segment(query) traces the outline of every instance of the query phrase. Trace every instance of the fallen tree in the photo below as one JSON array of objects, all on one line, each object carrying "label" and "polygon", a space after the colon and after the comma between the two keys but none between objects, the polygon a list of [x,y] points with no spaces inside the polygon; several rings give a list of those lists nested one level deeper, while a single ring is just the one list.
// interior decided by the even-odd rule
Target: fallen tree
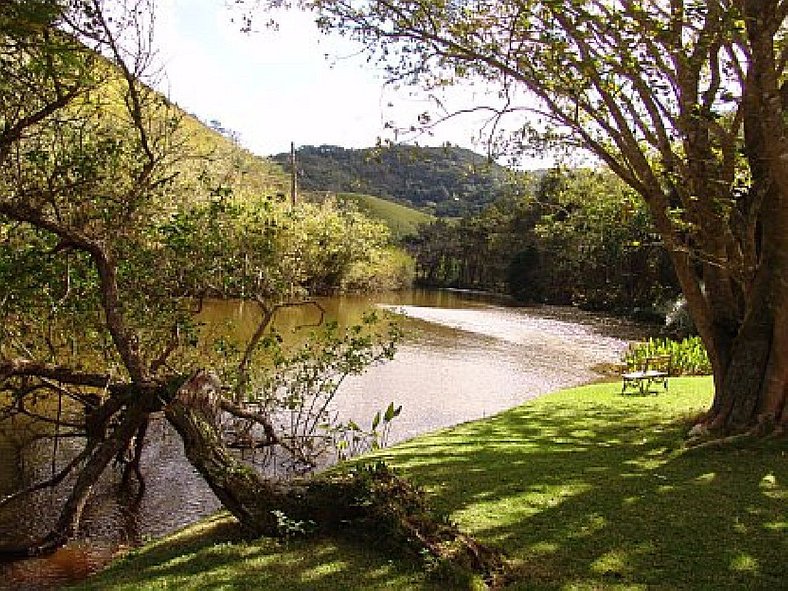
[{"label": "fallen tree", "polygon": [[[77,535],[87,499],[98,481],[118,462],[123,468],[120,481],[144,491],[141,455],[151,414],[162,413],[183,439],[185,454],[228,510],[254,535],[283,535],[283,525],[296,523],[326,533],[382,522],[394,543],[483,574],[493,584],[503,570],[501,557],[427,511],[423,495],[382,466],[279,482],[239,460],[231,446],[267,450],[272,462],[285,458],[302,471],[312,470],[338,434],[319,431],[331,419],[330,404],[342,379],[394,354],[396,327],[379,331],[371,318],[344,331],[328,323],[321,338],[288,353],[270,327],[276,312],[284,306],[305,305],[297,289],[310,281],[296,261],[277,256],[279,225],[264,215],[273,206],[263,202],[254,219],[235,219],[241,209],[232,200],[232,188],[214,183],[202,196],[212,217],[208,226],[195,225],[193,217],[170,215],[179,208],[177,163],[200,159],[184,151],[175,109],[142,82],[151,61],[150,38],[142,18],[151,11],[145,0],[123,2],[42,0],[36,3],[13,1],[0,6],[2,70],[0,109],[4,124],[0,144],[0,392],[0,420],[24,420],[41,426],[41,436],[81,440],[84,446],[47,478],[0,500],[0,507],[22,502],[26,495],[67,482],[70,491],[49,534],[5,553],[21,556],[51,551]],[[246,343],[234,343],[220,335],[212,340],[199,326],[200,301],[228,276],[220,262],[221,248],[246,271],[232,278],[260,309],[260,324]],[[231,222],[260,232],[243,238],[256,246],[240,254],[231,250]],[[198,175],[201,183],[211,176],[209,168]],[[188,249],[203,242],[211,248]]]}]

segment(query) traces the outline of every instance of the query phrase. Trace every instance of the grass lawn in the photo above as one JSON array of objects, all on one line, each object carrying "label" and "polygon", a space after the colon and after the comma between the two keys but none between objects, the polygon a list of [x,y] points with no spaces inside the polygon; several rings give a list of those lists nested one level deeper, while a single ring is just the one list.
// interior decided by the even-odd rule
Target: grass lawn
[{"label": "grass lawn", "polygon": [[[710,378],[673,378],[667,395],[621,397],[618,384],[597,384],[551,394],[500,415],[414,439],[378,454],[428,491],[435,506],[482,541],[504,549],[513,571],[509,589],[788,589],[788,442],[784,439],[712,449],[684,449],[682,440],[690,419],[710,403]],[[351,540],[306,539],[287,543],[241,540],[233,519],[219,515],[131,553],[83,585],[81,589],[238,589],[281,590],[456,589],[460,584],[434,580],[417,559],[397,559],[367,544]]]}]

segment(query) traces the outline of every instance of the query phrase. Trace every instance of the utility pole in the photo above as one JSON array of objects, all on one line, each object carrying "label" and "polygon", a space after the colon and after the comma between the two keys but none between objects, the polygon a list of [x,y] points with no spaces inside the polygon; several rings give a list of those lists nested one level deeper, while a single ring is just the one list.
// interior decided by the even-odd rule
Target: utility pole
[{"label": "utility pole", "polygon": [[294,142],[291,142],[291,206],[294,210],[295,206],[296,208],[298,187],[297,176],[297,164],[295,147]]}]

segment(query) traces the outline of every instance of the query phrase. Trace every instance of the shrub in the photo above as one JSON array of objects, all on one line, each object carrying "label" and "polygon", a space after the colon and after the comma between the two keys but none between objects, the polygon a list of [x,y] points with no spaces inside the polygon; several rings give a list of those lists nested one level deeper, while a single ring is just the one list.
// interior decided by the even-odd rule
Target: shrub
[{"label": "shrub", "polygon": [[707,352],[700,338],[696,336],[677,341],[665,338],[661,339],[650,339],[644,343],[640,343],[630,348],[625,355],[625,362],[629,365],[641,365],[646,357],[669,354],[672,356],[672,374],[677,375],[706,375],[711,373],[711,366]]}]

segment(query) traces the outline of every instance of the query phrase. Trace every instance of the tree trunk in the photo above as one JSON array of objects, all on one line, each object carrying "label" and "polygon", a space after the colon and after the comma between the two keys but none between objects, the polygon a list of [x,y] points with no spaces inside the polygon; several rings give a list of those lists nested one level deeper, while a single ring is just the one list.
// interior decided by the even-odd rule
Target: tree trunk
[{"label": "tree trunk", "polygon": [[200,371],[185,383],[165,409],[166,417],[182,437],[186,456],[224,505],[251,534],[273,536],[313,529],[331,535],[351,527],[354,534],[381,535],[386,544],[394,544],[418,552],[427,552],[435,557],[484,576],[489,585],[495,586],[504,580],[504,564],[500,553],[482,545],[450,525],[438,521],[427,512],[422,493],[383,467],[319,476],[309,480],[281,483],[266,481],[255,471],[235,458],[224,445],[218,426],[220,403],[220,385],[216,376]]},{"label": "tree trunk", "polygon": [[784,431],[788,424],[788,409],[786,403],[788,396],[788,205],[776,186],[771,184],[764,199],[761,232],[760,262],[753,282],[746,296],[746,308],[744,318],[732,343],[719,357],[728,361],[715,368],[716,397],[706,424],[711,427],[729,431],[742,431],[750,429]]},{"label": "tree trunk", "polygon": [[788,396],[788,139],[786,135],[785,116],[788,109],[788,85],[782,83],[775,51],[775,34],[780,24],[777,3],[772,1],[748,0],[744,5],[748,35],[751,47],[751,62],[744,99],[744,129],[745,149],[752,177],[751,198],[762,205],[755,228],[757,265],[752,283],[744,290],[745,312],[735,340],[720,353],[725,362],[715,371],[716,393],[708,424],[726,431],[767,431],[773,428],[780,432],[788,428],[788,409],[785,401]]},{"label": "tree trunk", "polygon": [[271,510],[285,506],[286,499],[269,483],[263,480],[248,466],[236,459],[224,445],[217,424],[219,412],[219,383],[215,376],[205,372],[199,372],[185,383],[165,409],[166,417],[182,438],[186,457],[197,470],[226,509],[233,514],[244,527],[259,535],[277,535],[277,519]]}]

